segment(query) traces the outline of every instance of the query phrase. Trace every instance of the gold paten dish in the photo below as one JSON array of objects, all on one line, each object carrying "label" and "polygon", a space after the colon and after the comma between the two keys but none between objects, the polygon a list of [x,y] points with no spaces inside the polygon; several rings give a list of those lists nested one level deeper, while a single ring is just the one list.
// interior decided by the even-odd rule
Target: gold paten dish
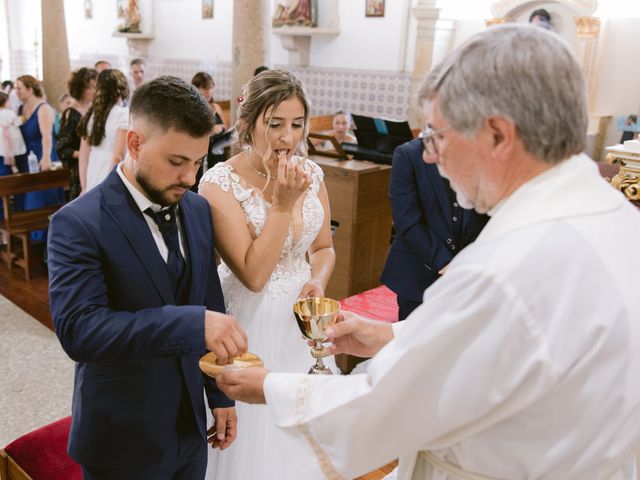
[{"label": "gold paten dish", "polygon": [[241,369],[251,367],[263,367],[264,365],[261,359],[255,354],[248,352],[234,358],[232,362],[224,365],[217,364],[217,355],[213,352],[209,352],[200,358],[199,365],[200,369],[207,375],[215,378],[216,376],[224,371]]}]

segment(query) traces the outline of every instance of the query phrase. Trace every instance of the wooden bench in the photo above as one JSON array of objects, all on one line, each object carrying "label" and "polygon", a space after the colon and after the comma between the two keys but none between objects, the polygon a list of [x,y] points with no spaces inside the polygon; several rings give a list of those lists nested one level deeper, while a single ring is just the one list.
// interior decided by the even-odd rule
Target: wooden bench
[{"label": "wooden bench", "polygon": [[333,115],[324,115],[322,116],[314,116],[310,117],[310,127],[309,131],[316,133],[322,133],[333,129]]},{"label": "wooden bench", "polygon": [[230,100],[222,100],[215,102],[221,107],[222,111],[222,119],[225,124],[229,129],[232,128],[231,121],[231,109]]},{"label": "wooden bench", "polygon": [[[7,250],[0,255],[10,270],[14,263],[23,269],[27,280],[31,279],[30,261],[31,251],[30,232],[45,229],[49,226],[49,217],[62,206],[62,204],[50,205],[35,209],[19,211],[10,211],[10,198],[15,195],[41,190],[56,188],[69,188],[69,173],[67,168],[30,174],[20,174],[0,176],[0,193],[5,217],[0,226],[0,231],[6,234],[8,238]],[[12,247],[12,236],[20,239],[22,243],[22,256],[20,257],[15,253]]]}]

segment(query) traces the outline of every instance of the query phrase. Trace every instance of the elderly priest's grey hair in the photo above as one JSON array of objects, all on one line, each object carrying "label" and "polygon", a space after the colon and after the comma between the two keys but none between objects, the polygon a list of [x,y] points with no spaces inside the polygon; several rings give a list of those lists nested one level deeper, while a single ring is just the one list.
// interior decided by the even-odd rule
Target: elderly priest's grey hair
[{"label": "elderly priest's grey hair", "polygon": [[520,139],[528,152],[544,162],[555,163],[583,151],[585,147],[588,118],[585,85],[580,68],[566,44],[556,34],[528,25],[503,25],[492,27],[474,36],[431,70],[419,92],[420,102],[437,99],[441,112],[453,128],[465,135],[472,135],[488,117],[506,117],[516,124]]}]

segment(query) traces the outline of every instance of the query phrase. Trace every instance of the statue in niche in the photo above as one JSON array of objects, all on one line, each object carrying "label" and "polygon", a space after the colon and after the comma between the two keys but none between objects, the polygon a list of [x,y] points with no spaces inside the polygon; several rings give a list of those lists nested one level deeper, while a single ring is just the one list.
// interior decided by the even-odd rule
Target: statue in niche
[{"label": "statue in niche", "polygon": [[317,27],[317,0],[286,0],[277,4],[276,10],[272,22],[273,27],[292,26]]},{"label": "statue in niche", "polygon": [[118,28],[119,32],[134,33],[141,33],[140,25],[141,21],[141,17],[139,8],[137,0],[129,0],[125,16],[125,23]]}]

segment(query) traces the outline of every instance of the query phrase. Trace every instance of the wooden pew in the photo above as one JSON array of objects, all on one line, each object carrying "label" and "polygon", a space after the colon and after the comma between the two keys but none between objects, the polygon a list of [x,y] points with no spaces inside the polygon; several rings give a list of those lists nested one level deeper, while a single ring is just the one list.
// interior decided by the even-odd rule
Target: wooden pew
[{"label": "wooden pew", "polygon": [[222,111],[222,119],[225,124],[228,128],[232,128],[231,121],[231,119],[230,100],[222,100],[215,102],[221,107]]},{"label": "wooden pew", "polygon": [[332,130],[333,128],[333,115],[326,115],[322,116],[314,116],[310,117],[310,132],[319,133]]},{"label": "wooden pew", "polygon": [[[11,212],[10,207],[10,197],[34,191],[56,188],[69,188],[69,173],[67,169],[60,169],[30,174],[20,174],[0,176],[0,197],[2,201],[5,219],[0,224],[0,231],[5,233],[8,237],[7,251],[0,254],[10,270],[14,262],[23,269],[27,280],[31,279],[30,261],[31,251],[30,232],[45,229],[49,226],[49,217],[62,206],[62,204],[45,206],[37,209]],[[18,237],[22,243],[22,257],[17,257],[12,248],[11,237]]]}]

